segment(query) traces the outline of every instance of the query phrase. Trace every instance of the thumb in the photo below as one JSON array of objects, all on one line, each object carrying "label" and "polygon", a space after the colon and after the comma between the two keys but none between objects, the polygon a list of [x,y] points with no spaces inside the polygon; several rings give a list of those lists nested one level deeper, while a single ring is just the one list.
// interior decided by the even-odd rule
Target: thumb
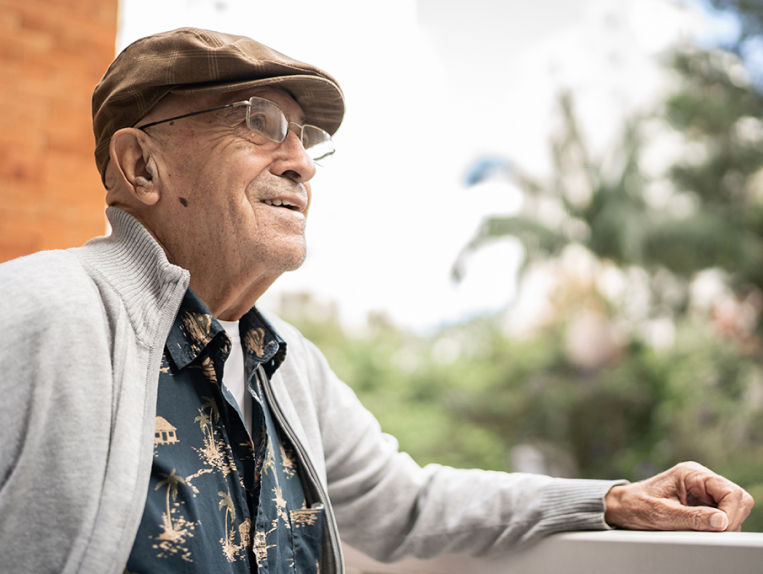
[{"label": "thumb", "polygon": [[724,512],[716,508],[705,506],[685,506],[675,500],[675,504],[670,504],[668,516],[665,517],[670,524],[670,529],[681,529],[701,531],[725,531],[729,525],[729,518]]}]

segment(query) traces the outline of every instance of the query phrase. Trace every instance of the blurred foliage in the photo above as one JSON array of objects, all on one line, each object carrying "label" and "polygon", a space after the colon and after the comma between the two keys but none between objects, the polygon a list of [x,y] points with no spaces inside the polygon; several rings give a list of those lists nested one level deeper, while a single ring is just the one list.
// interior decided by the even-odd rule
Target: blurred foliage
[{"label": "blurred foliage", "polygon": [[[424,337],[397,328],[376,316],[362,333],[347,333],[333,312],[318,313],[308,297],[283,313],[324,351],[339,376],[349,383],[382,424],[418,461],[512,471],[520,464],[518,447],[531,447],[547,471],[562,476],[641,479],[683,460],[696,460],[735,480],[763,502],[763,365],[760,341],[763,300],[763,94],[744,65],[742,45],[762,39],[763,5],[756,0],[710,0],[715,8],[735,13],[742,22],[736,44],[713,50],[677,49],[665,60],[676,77],[676,88],[655,112],[625,121],[619,142],[600,157],[590,151],[576,116],[572,93],[560,94],[560,127],[551,140],[553,176],[539,179],[506,161],[510,175],[526,198],[519,214],[487,218],[454,266],[454,276],[463,275],[468,255],[489,242],[509,235],[520,239],[526,251],[522,274],[541,268],[555,275],[551,317],[521,338],[508,333],[505,317],[488,317],[446,327]],[[678,150],[660,173],[645,168],[643,159],[652,146],[668,138]],[[724,282],[711,301],[698,302],[693,289],[709,269]],[[567,273],[570,252],[584,253],[589,270]],[[648,334],[659,321],[669,326],[669,344],[658,344]],[[615,295],[602,287],[598,275],[604,272],[618,276],[621,286]],[[763,532],[763,503],[759,503],[744,529]]]},{"label": "blurred foliage", "polygon": [[[741,83],[739,61],[727,53],[675,52],[670,63],[682,79],[680,90],[670,95],[657,117],[638,117],[626,123],[620,143],[603,158],[593,158],[575,118],[572,94],[564,92],[559,99],[562,127],[552,140],[553,176],[547,180],[532,177],[513,165],[509,174],[526,194],[523,209],[516,215],[487,217],[454,266],[454,277],[461,278],[464,261],[472,252],[492,240],[509,235],[521,239],[526,251],[523,270],[540,261],[557,258],[569,244],[580,244],[599,258],[613,261],[621,267],[636,266],[649,271],[654,292],[661,294],[660,278],[672,273],[684,284],[698,272],[712,267],[726,271],[738,290],[763,290],[763,123],[759,118],[763,105],[763,95],[749,83]],[[657,120],[663,120],[658,137],[666,137],[671,129],[683,135],[685,153],[675,159],[668,173],[655,177],[641,170],[641,154],[650,141],[641,133],[653,129]],[[675,313],[684,312],[686,293],[675,301]]]},{"label": "blurred foliage", "polygon": [[715,9],[729,13],[736,16],[740,25],[740,35],[736,42],[729,46],[725,46],[726,49],[733,50],[738,46],[744,44],[748,41],[763,36],[763,3],[759,0],[710,0],[710,3]]}]

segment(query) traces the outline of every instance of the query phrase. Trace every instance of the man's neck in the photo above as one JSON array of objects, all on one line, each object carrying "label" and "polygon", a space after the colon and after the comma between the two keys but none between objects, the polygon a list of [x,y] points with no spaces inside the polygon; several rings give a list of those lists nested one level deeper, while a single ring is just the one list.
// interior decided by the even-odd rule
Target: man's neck
[{"label": "man's neck", "polygon": [[237,321],[252,308],[259,299],[276,279],[264,279],[251,283],[239,282],[239,284],[224,281],[219,278],[210,278],[206,281],[191,270],[190,286],[194,292],[207,306],[216,318],[229,321]]}]

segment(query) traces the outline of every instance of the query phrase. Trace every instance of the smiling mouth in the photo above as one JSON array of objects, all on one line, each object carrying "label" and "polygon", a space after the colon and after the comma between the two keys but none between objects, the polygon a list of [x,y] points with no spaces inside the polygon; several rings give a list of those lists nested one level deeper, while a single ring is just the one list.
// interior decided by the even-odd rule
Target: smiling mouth
[{"label": "smiling mouth", "polygon": [[270,206],[287,208],[288,209],[297,211],[299,210],[298,206],[294,205],[287,201],[280,199],[274,199],[270,200],[263,200],[263,203]]}]

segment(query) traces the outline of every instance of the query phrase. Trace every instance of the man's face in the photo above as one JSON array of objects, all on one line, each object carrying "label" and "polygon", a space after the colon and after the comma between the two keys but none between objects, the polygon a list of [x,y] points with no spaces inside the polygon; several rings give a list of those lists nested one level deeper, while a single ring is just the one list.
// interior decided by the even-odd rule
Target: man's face
[{"label": "man's face", "polygon": [[[153,229],[173,261],[192,269],[192,276],[200,268],[224,281],[272,281],[284,271],[295,269],[303,262],[306,251],[304,231],[310,196],[308,182],[315,174],[315,166],[292,131],[282,143],[266,142],[246,127],[246,107],[238,107],[182,119],[148,129],[158,131],[162,161],[156,165],[162,182],[163,219],[160,229]],[[160,112],[165,117],[244,100],[255,95],[272,101],[280,107],[289,121],[304,123],[303,110],[285,90],[265,88],[229,94],[213,99],[180,101],[174,109]]]}]

